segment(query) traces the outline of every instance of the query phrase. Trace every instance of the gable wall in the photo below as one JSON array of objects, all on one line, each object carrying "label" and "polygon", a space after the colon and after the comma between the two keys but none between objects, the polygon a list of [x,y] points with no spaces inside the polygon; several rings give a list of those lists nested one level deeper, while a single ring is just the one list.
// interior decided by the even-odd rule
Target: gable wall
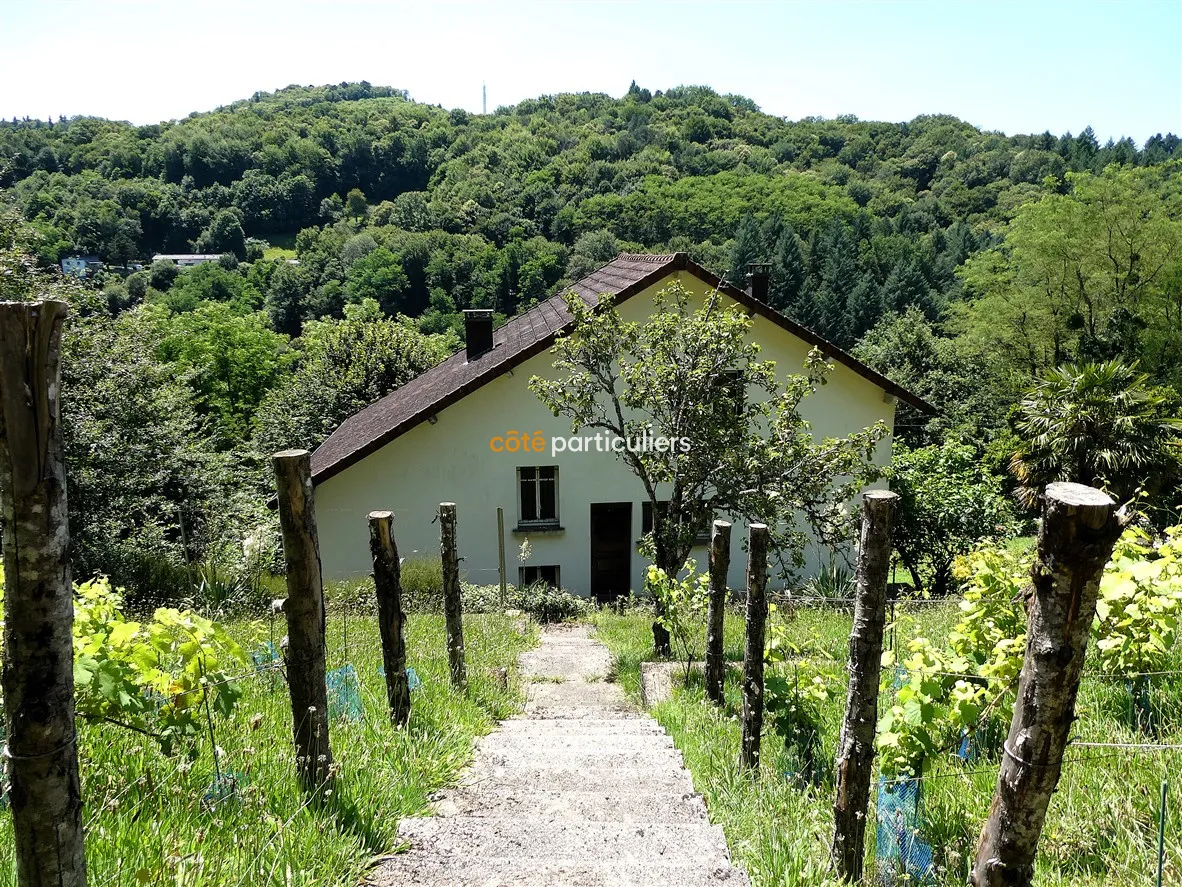
[{"label": "gable wall", "polygon": [[[640,538],[643,486],[611,452],[549,453],[550,438],[571,436],[569,421],[552,416],[526,387],[531,375],[556,376],[549,353],[542,353],[438,413],[436,424],[422,423],[373,454],[321,483],[316,490],[316,511],[326,580],[370,573],[366,514],[386,508],[395,512],[394,532],[402,558],[438,557],[438,525],[432,522],[441,501],[457,502],[459,548],[465,580],[481,584],[497,583],[496,506],[505,508],[508,582],[517,582],[517,548],[527,534],[533,551],[529,565],[560,564],[563,586],[586,595],[590,589],[590,502],[632,502],[632,537]],[[893,423],[894,406],[885,402],[883,390],[839,363],[819,392],[805,400],[802,409],[819,436],[847,434],[880,419]],[[559,533],[513,533],[518,518],[516,467],[554,464],[559,467]],[[756,315],[752,331],[764,359],[775,360],[780,377],[801,370],[809,346],[770,321]],[[492,452],[489,440],[510,430],[544,434],[548,444],[544,453]],[[652,293],[667,283],[668,279],[624,302],[618,308],[626,320],[643,320],[652,311]],[[738,545],[747,528],[738,521],[734,527],[730,584],[740,588],[744,583],[745,559]],[[632,560],[633,589],[640,590],[645,565],[634,544]],[[704,295],[706,285],[688,273],[676,272],[685,288]],[[826,563],[829,552],[809,552],[810,570]],[[700,570],[706,567],[706,548],[694,549]],[[889,460],[890,440],[880,448],[879,461]]]}]

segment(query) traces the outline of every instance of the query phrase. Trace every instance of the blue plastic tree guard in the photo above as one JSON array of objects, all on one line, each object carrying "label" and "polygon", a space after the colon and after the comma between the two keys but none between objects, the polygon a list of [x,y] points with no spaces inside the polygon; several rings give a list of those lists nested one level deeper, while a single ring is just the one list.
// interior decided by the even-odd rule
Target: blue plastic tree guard
[{"label": "blue plastic tree guard", "polygon": [[878,870],[878,882],[885,887],[912,887],[933,883],[934,869],[932,847],[920,837],[919,808],[920,780],[915,778],[889,778],[880,774],[878,786],[876,855]]},{"label": "blue plastic tree guard", "polygon": [[[412,666],[407,666],[406,670],[408,682],[408,689],[412,692],[422,688],[422,681],[415,670]],[[379,665],[377,670],[378,676],[384,678],[386,673],[383,666]]]},{"label": "blue plastic tree guard", "polygon": [[329,671],[326,675],[326,682],[330,719],[346,718],[355,721],[360,720],[363,710],[358,676],[352,664],[348,663],[340,668]]}]

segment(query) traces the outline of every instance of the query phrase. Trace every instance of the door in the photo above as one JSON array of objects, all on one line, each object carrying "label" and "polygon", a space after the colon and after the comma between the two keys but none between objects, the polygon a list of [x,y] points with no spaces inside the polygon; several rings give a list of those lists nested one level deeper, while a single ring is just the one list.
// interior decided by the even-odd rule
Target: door
[{"label": "door", "polygon": [[591,596],[602,603],[609,602],[621,596],[626,596],[630,590],[632,534],[631,527],[632,503],[628,502],[612,503],[591,503],[590,508],[591,580],[590,585]]}]

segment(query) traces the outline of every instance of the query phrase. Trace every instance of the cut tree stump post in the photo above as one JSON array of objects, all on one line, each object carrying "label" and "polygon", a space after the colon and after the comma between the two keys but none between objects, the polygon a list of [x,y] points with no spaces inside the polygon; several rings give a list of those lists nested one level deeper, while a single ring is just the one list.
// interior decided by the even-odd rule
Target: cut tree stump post
[{"label": "cut tree stump post", "polygon": [[723,634],[728,572],[730,563],[731,523],[723,520],[715,520],[713,524],[709,560],[709,575],[710,579],[707,621],[707,642],[705,658],[705,678],[707,697],[716,704],[722,705],[724,701],[725,668]]},{"label": "cut tree stump post", "polygon": [[871,783],[884,630],[886,617],[886,592],[890,569],[892,527],[898,494],[875,489],[863,494],[863,509],[856,575],[856,595],[853,625],[849,640],[848,691],[844,721],[839,737],[836,764],[835,828],[832,849],[832,857],[838,878],[856,883],[862,880],[866,818]]},{"label": "cut tree stump post", "polygon": [[406,649],[404,636],[405,614],[402,608],[400,572],[400,563],[392,528],[394,516],[391,511],[375,511],[368,515],[370,542],[387,696],[393,725],[403,727],[410,721],[411,699],[406,666]]},{"label": "cut tree stump post", "polygon": [[1027,592],[1027,642],[1009,734],[1005,743],[994,798],[979,841],[970,882],[975,887],[1028,887],[1032,882],[1036,852],[1049,802],[1060,778],[1063,755],[1074,718],[1075,704],[1102,575],[1115,543],[1128,521],[1107,495],[1091,487],[1070,483],[1055,483],[1047,486],[1031,585]]},{"label": "cut tree stump post", "polygon": [[740,766],[758,775],[760,760],[760,748],[764,703],[764,664],[766,620],[768,612],[766,595],[768,527],[761,523],[751,523],[749,527],[749,556],[747,572],[746,633],[743,685],[741,753]]},{"label": "cut tree stump post", "polygon": [[462,619],[461,593],[459,575],[459,561],[457,549],[457,516],[455,503],[441,503],[439,507],[443,585],[447,643],[451,681],[456,688],[465,689],[467,684]]},{"label": "cut tree stump post", "polygon": [[310,454],[305,449],[278,452],[272,457],[282,534],[288,596],[282,608],[287,620],[288,637],[285,655],[299,778],[306,791],[318,794],[332,785],[333,763],[330,743],[326,680],[325,607],[315,516]]},{"label": "cut tree stump post", "polygon": [[21,887],[84,887],[86,880],[82,808],[76,741],[72,634],[73,616],[65,469],[63,461],[59,403],[61,335],[68,308],[63,301],[0,302],[0,516],[2,520],[5,597],[4,661],[2,679],[6,721],[6,765],[9,771],[17,885]]}]

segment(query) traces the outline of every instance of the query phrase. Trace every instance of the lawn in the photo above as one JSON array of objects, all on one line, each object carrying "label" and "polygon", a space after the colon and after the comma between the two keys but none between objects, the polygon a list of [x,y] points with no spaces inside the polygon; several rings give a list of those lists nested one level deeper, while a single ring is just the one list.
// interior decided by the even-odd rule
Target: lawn
[{"label": "lawn", "polygon": [[[413,695],[410,729],[397,730],[390,726],[380,665],[381,645],[373,617],[331,614],[327,640],[329,669],[351,662],[360,678],[363,715],[356,721],[343,717],[333,721],[330,739],[339,768],[336,798],[319,810],[306,805],[295,781],[290,709],[285,685],[274,671],[251,675],[241,682],[245,694],[231,718],[214,717],[213,728],[221,770],[238,782],[233,797],[217,801],[211,741],[206,737],[187,755],[164,757],[153,741],[118,727],[80,724],[80,752],[90,885],[154,885],[228,887],[355,885],[371,858],[393,849],[399,818],[423,810],[431,793],[450,782],[471,757],[472,740],[518,709],[521,695],[515,681],[505,693],[485,673],[490,668],[514,665],[519,652],[533,644],[533,635],[519,634],[510,618],[477,614],[464,619],[470,690],[466,696],[449,688],[443,616],[411,614],[407,634],[409,661],[423,682]],[[15,885],[11,817],[0,815],[0,885]],[[271,637],[270,624],[235,621],[229,626],[248,649],[257,650]],[[277,636],[284,634],[281,622],[273,627]]]},{"label": "lawn", "polygon": [[[785,775],[799,766],[774,726],[765,720],[762,773],[756,782],[738,772],[740,677],[744,628],[741,612],[728,613],[725,625],[725,654],[737,667],[727,675],[726,706],[719,710],[705,700],[699,677],[652,711],[681,749],[698,790],[706,797],[713,820],[724,827],[735,859],[746,866],[755,885],[834,885],[829,865],[833,794],[831,770],[845,702],[844,673],[851,617],[838,611],[813,609],[772,616],[784,626],[785,636],[805,651],[805,659],[823,663],[835,676],[831,699],[818,705],[822,782],[811,788]],[[1064,771],[1043,835],[1035,882],[1046,887],[1130,887],[1155,884],[1160,784],[1182,765],[1182,752],[1069,748]],[[992,797],[999,761],[990,753],[972,762],[947,754],[932,762],[921,787],[922,838],[931,844],[937,869],[933,884],[964,885],[969,860]],[[1085,678],[1077,711],[1076,738],[1085,741],[1182,744],[1182,680],[1175,674],[1159,679],[1154,691],[1162,724],[1155,738],[1130,728],[1129,694],[1123,683],[1101,678]],[[599,637],[614,653],[617,679],[632,697],[638,693],[639,663],[651,657],[651,614],[640,611],[603,612],[595,616]],[[956,605],[952,603],[900,609],[896,643],[901,650],[910,637],[922,634],[939,643],[958,620]],[[1164,883],[1178,883],[1182,873],[1182,796],[1176,784],[1170,786]],[[868,871],[874,871],[875,803],[871,799],[871,820],[867,833]],[[791,664],[768,671],[792,677]],[[1170,668],[1182,668],[1182,654]]]}]

